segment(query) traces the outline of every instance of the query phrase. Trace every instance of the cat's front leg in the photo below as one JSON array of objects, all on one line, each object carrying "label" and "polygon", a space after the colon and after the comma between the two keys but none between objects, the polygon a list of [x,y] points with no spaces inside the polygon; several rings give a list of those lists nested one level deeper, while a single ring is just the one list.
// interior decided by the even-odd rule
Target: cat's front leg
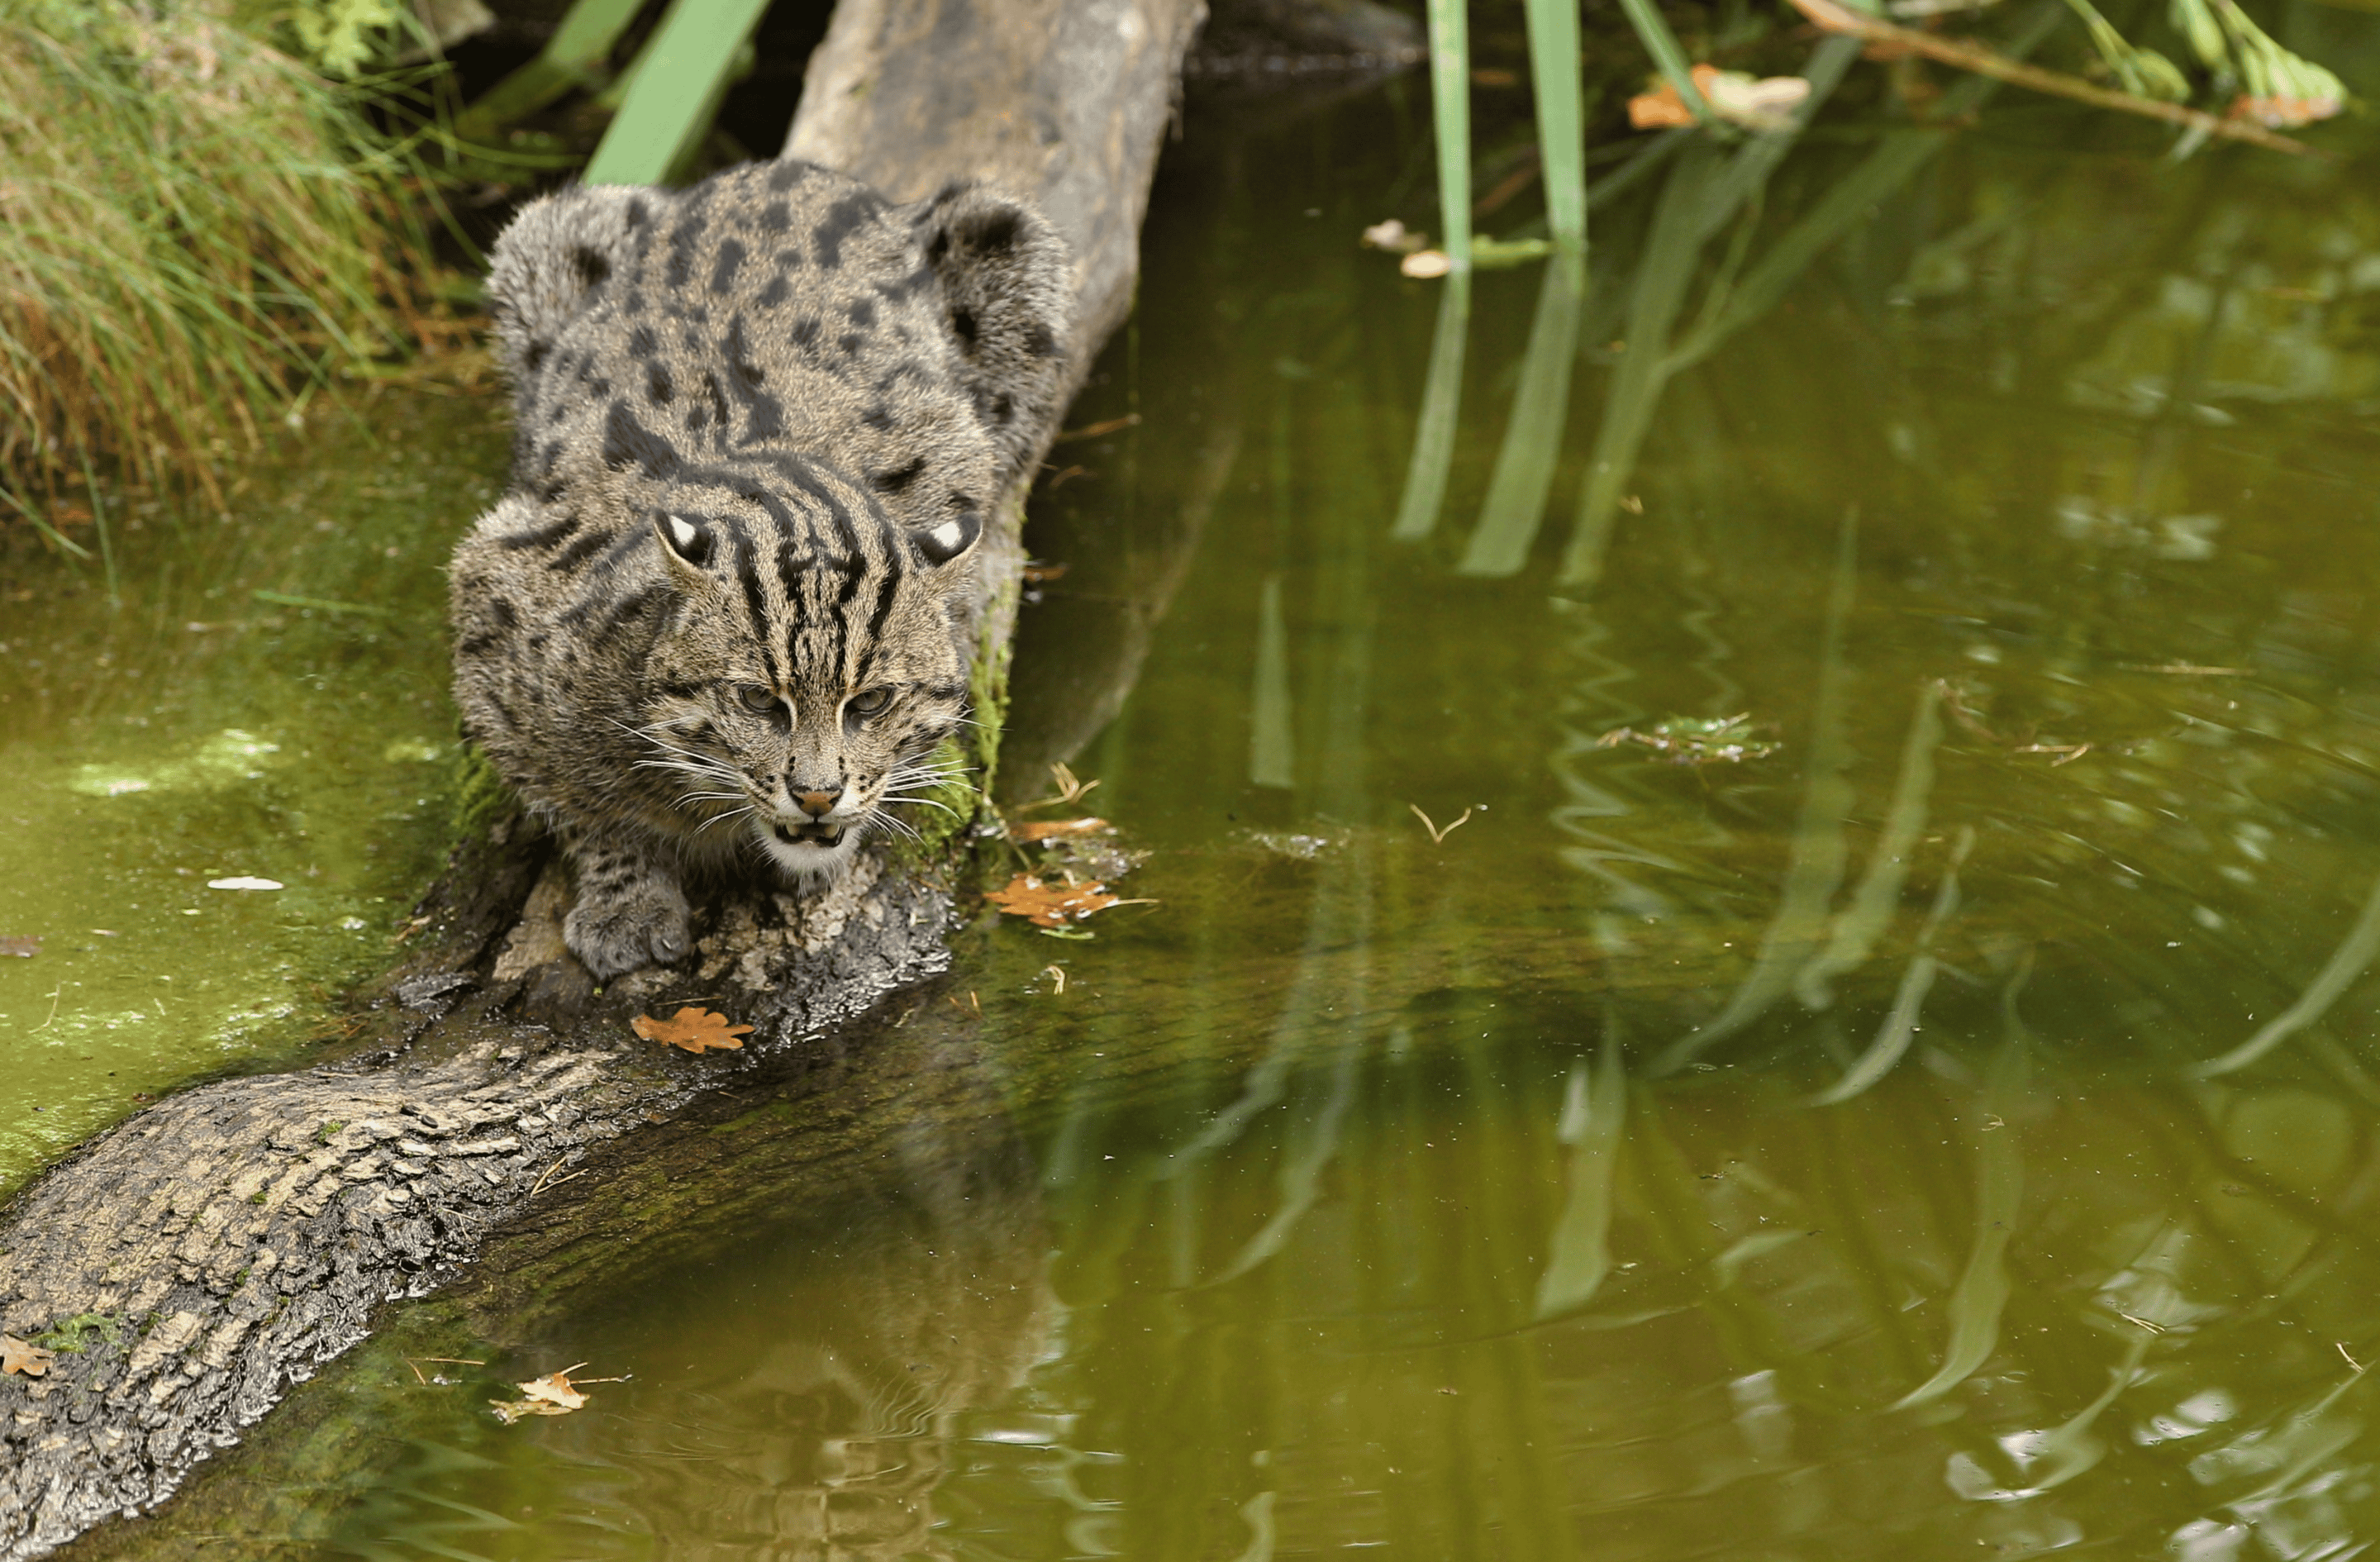
[{"label": "cat's front leg", "polygon": [[671,964],[684,957],[691,946],[688,904],[681,887],[675,861],[650,837],[629,832],[589,832],[576,836],[567,843],[577,869],[577,899],[563,926],[566,946],[600,982],[650,964]]}]

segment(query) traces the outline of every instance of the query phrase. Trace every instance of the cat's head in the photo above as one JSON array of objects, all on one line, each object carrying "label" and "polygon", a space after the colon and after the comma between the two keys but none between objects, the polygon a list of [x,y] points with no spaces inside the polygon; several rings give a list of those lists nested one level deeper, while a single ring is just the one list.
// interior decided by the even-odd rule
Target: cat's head
[{"label": "cat's head", "polygon": [[885,807],[919,799],[947,778],[931,755],[965,718],[966,676],[953,630],[953,616],[965,597],[984,518],[970,509],[914,531],[895,523],[868,489],[823,465],[780,458],[740,469],[684,472],[660,489],[646,518],[674,604],[642,676],[641,735],[652,750],[643,763],[685,787],[672,806],[688,835],[744,834],[789,873],[814,877],[838,871],[870,830],[906,828]]}]

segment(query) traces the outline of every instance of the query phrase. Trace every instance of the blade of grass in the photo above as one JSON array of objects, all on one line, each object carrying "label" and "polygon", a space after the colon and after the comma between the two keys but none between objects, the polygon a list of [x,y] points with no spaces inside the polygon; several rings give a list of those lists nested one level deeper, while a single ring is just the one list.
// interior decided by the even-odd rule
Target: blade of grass
[{"label": "blade of grass", "polygon": [[1810,720],[1809,765],[1777,910],[1761,941],[1753,968],[1717,1016],[1670,1045],[1655,1062],[1655,1072],[1666,1074],[1683,1067],[1714,1043],[1748,1027],[1791,988],[1795,975],[1818,946],[1831,901],[1841,883],[1844,862],[1843,824],[1853,795],[1845,773],[1851,754],[1845,726],[1849,677],[1842,643],[1856,585],[1857,512],[1848,510],[1840,526],[1822,636],[1819,679]]},{"label": "blade of grass", "polygon": [[577,0],[537,57],[507,75],[476,101],[456,119],[453,132],[459,140],[481,140],[506,126],[551,104],[576,88],[595,85],[610,52],[645,6],[647,0]]},{"label": "blade of grass", "polygon": [[1621,0],[1623,12],[1653,60],[1689,111],[1706,128],[1714,123],[1714,114],[1693,78],[1692,67],[1680,43],[1652,0]]},{"label": "blade of grass", "polygon": [[1803,73],[1812,87],[1789,130],[1755,137],[1726,162],[1706,137],[1686,148],[1663,190],[1631,296],[1626,351],[1613,379],[1559,580],[1564,586],[1587,587],[1597,581],[1620,498],[1633,477],[1636,457],[1670,372],[1669,345],[1704,242],[1765,187],[1767,177],[1833,91],[1859,51],[1849,40],[1829,39],[1815,50]]},{"label": "blade of grass", "polygon": [[1471,148],[1468,97],[1470,87],[1465,0],[1427,0],[1426,9],[1429,44],[1433,115],[1438,159],[1443,248],[1457,275],[1467,273],[1472,265],[1470,168]]},{"label": "blade of grass", "polygon": [[1432,533],[1444,501],[1458,426],[1462,384],[1466,347],[1472,275],[1465,269],[1449,275],[1441,296],[1424,391],[1403,494],[1390,536],[1397,541],[1415,542]]},{"label": "blade of grass", "polygon": [[1524,0],[1548,230],[1558,249],[1579,253],[1585,249],[1587,214],[1585,173],[1585,142],[1579,15],[1575,0]]},{"label": "blade of grass", "polygon": [[1916,940],[1916,948],[1888,1013],[1871,1045],[1837,1084],[1812,1099],[1815,1105],[1835,1105],[1859,1095],[1889,1073],[1906,1053],[1916,1033],[1924,1005],[1940,968],[1938,959],[1930,953],[1934,934],[1960,905],[1959,872],[1975,838],[1972,825],[1961,826],[1934,902]]},{"label": "blade of grass", "polygon": [[1863,965],[1897,910],[1912,859],[1927,821],[1935,772],[1935,755],[1942,738],[1939,685],[1929,681],[1922,688],[1904,744],[1893,792],[1868,867],[1825,949],[1801,970],[1794,988],[1803,1007],[1818,1011],[1830,1006],[1832,979]]},{"label": "blade of grass", "polygon": [[2235,1048],[2190,1070],[2193,1078],[2211,1078],[2237,1070],[2257,1061],[2292,1035],[2317,1022],[2380,954],[2380,885],[2375,885],[2351,930],[2319,973],[2289,1008],[2260,1028],[2250,1039]]},{"label": "blade of grass", "polygon": [[1627,1084],[1620,1051],[1617,1016],[1607,1010],[1602,1045],[1591,1075],[1585,1063],[1575,1065],[1569,1079],[1558,1137],[1571,1148],[1566,1204],[1553,1233],[1549,1254],[1536,1290],[1534,1316],[1540,1321],[1584,1306],[1594,1298],[1610,1271],[1609,1233],[1617,1183],[1617,1162],[1625,1121]]},{"label": "blade of grass", "polygon": [[2015,1130],[2009,1127],[2027,1074],[2029,1057],[2025,1030],[2014,1008],[2014,998],[2026,975],[2022,971],[2008,983],[2002,1002],[2007,1035],[1985,1090],[1985,1127],[1978,1145],[1975,1231],[1967,1262],[1948,1300],[1949,1336],[1942,1365],[1934,1374],[1890,1408],[1902,1409],[1937,1398],[1982,1368],[1996,1348],[2001,1315],[2010,1290],[2004,1257],[2022,1207],[2023,1173]]},{"label": "blade of grass", "polygon": [[707,129],[735,59],[766,6],[767,0],[674,0],[636,64],[636,80],[582,177],[585,184],[659,184]]},{"label": "blade of grass", "polygon": [[1516,573],[1525,562],[1547,506],[1568,420],[1569,395],[1586,285],[1585,262],[1577,251],[1559,251],[1548,264],[1507,429],[1477,523],[1456,572],[1467,576],[1502,578]]}]

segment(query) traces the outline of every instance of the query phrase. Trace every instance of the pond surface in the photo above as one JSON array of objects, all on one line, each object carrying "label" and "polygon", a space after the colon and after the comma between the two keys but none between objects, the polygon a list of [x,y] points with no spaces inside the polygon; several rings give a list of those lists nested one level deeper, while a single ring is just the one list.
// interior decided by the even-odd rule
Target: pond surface
[{"label": "pond surface", "polygon": [[[2380,1210],[2372,958],[2380,942],[2380,201],[2367,179],[2249,153],[2160,165],[2154,140],[2058,108],[2003,102],[1963,135],[1918,144],[1852,112],[1772,173],[1751,229],[1712,203],[1738,152],[1682,147],[1602,208],[1584,304],[1546,267],[1477,279],[1442,507],[1406,492],[1444,296],[1354,241],[1383,215],[1427,225],[1428,146],[1411,82],[1288,122],[1190,138],[1160,185],[1139,315],[1073,420],[1121,426],[1061,445],[1030,534],[1050,572],[1026,616],[1002,793],[1029,805],[1066,759],[1096,810],[1148,857],[1083,941],[978,921],[946,984],[893,1000],[842,1093],[764,1082],[693,1128],[736,1229],[621,1253],[613,1279],[509,1314],[424,1306],[299,1395],[314,1440],[267,1446],[155,1531],[154,1553],[394,1558],[1524,1558],[2348,1557],[2380,1539]],[[443,736],[426,695],[395,731],[294,681],[285,716],[210,714],[168,747],[194,766],[228,725],[282,745],[355,757],[306,787],[360,788],[407,820],[388,743]],[[160,747],[109,735],[52,763],[45,832],[154,802],[72,789]],[[317,906],[239,935],[309,940],[400,883],[322,847]],[[172,864],[299,877],[261,801]],[[1884,153],[1869,219],[1792,271],[1780,237]],[[584,1362],[585,1409],[504,1426],[485,1409],[516,1381]],[[333,656],[345,621],[282,630]],[[11,1015],[50,991],[9,970]]]},{"label": "pond surface", "polygon": [[[492,493],[504,448],[492,397],[373,397],[325,413],[204,510],[179,516],[152,502],[111,502],[110,546],[123,559],[113,604],[103,573],[36,555],[20,526],[0,579],[0,763],[9,781],[0,810],[0,934],[31,954],[0,955],[0,1032],[10,1036],[8,1089],[0,1092],[0,1192],[151,1095],[211,1071],[297,1059],[322,1031],[337,987],[379,965],[444,846],[455,722],[445,693],[443,566],[454,536]],[[276,888],[210,888],[218,881],[264,881]],[[96,527],[68,531],[96,555]]]}]

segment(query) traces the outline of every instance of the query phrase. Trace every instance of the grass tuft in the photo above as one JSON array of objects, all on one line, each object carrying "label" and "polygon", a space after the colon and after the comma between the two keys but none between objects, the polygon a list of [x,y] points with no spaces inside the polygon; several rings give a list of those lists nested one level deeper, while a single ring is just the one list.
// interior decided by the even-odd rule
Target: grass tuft
[{"label": "grass tuft", "polygon": [[333,83],[198,6],[176,6],[168,19],[128,0],[27,0],[0,14],[0,513],[25,519],[63,545],[44,512],[90,488],[99,468],[136,482],[189,484],[214,495],[226,462],[258,445],[262,429],[291,411],[293,396],[345,369],[407,351],[415,300],[429,274],[424,235],[398,198],[403,160],[363,117],[363,90]]}]

